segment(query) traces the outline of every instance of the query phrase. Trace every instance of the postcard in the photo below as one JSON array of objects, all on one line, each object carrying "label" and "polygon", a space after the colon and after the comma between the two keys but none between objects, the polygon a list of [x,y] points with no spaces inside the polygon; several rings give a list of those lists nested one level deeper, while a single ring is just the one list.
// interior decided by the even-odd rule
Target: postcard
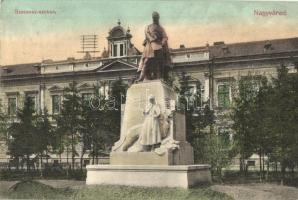
[{"label": "postcard", "polygon": [[298,1],[262,1],[146,0],[0,0],[0,199],[230,199],[298,199],[298,155],[297,97],[298,93]]}]

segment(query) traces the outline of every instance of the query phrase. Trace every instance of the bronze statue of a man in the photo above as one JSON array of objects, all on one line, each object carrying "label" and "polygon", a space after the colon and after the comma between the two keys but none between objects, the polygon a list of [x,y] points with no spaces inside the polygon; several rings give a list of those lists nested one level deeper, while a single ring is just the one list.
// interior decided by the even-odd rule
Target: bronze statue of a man
[{"label": "bronze statue of a man", "polygon": [[167,79],[170,63],[171,63],[170,58],[169,48],[167,43],[168,39],[167,35],[163,27],[159,23],[159,15],[157,12],[153,12],[152,15],[153,23],[146,27],[145,32],[144,49],[141,60],[139,64],[138,72],[141,72],[138,81],[157,79]]}]

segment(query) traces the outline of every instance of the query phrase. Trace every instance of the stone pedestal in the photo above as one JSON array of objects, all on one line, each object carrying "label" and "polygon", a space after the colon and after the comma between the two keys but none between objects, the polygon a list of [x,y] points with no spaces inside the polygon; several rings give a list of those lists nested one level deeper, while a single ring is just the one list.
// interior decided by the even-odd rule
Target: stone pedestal
[{"label": "stone pedestal", "polygon": [[[141,165],[145,163],[151,163],[148,159],[152,159],[152,164],[175,165],[180,165],[193,164],[193,150],[190,144],[186,141],[185,128],[185,115],[174,108],[177,101],[177,94],[170,87],[159,80],[156,80],[132,85],[127,92],[127,97],[123,117],[122,115],[121,133],[119,141],[115,143],[111,156],[111,165],[118,164],[137,164]],[[156,102],[159,106],[161,111],[161,126],[164,136],[162,144],[160,148],[156,149],[155,153],[144,152],[144,156],[146,156],[147,161],[142,161],[142,151],[138,154],[134,153],[139,149],[137,144],[132,145],[137,139],[140,132],[144,117],[142,112],[145,107],[150,95],[155,96]],[[125,158],[120,157],[125,155]],[[125,154],[122,152],[128,152]]]},{"label": "stone pedestal", "polygon": [[190,144],[188,143],[180,143],[179,146],[180,144],[179,150],[172,151],[168,150],[164,154],[160,155],[158,155],[154,152],[111,152],[110,157],[110,164],[113,165],[186,165],[193,164],[193,150]]},{"label": "stone pedestal", "polygon": [[139,186],[150,187],[174,187],[189,188],[196,185],[209,183],[211,182],[210,167],[209,165],[178,165],[172,166],[150,165],[88,165],[87,168],[88,173],[86,183],[90,185],[94,184],[113,185]]},{"label": "stone pedestal", "polygon": [[[194,165],[193,149],[186,139],[185,115],[175,108],[177,104],[177,94],[168,86],[159,80],[155,80],[131,85],[127,92],[126,102],[122,118],[120,138],[113,147],[110,156],[110,165],[91,165],[87,166],[87,184],[103,184],[141,186],[160,187],[180,187],[187,188],[200,183],[206,183],[211,182],[210,165]],[[160,109],[160,113],[158,120],[161,136],[161,143],[153,146],[155,148],[147,149],[146,145],[142,145],[139,141],[140,134],[142,133],[142,127],[144,120],[143,110],[148,102],[148,96],[154,96],[156,104]]]}]

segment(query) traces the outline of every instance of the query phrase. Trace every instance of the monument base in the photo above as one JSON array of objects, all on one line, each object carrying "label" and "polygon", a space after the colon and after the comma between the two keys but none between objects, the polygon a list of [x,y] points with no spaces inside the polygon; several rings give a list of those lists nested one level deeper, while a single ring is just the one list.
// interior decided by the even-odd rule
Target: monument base
[{"label": "monument base", "polygon": [[89,185],[97,184],[110,185],[142,186],[147,187],[175,187],[188,188],[197,185],[202,184],[211,183],[210,165],[175,165],[171,166],[153,165],[87,165],[87,177],[86,184]]},{"label": "monument base", "polygon": [[192,165],[194,164],[193,159],[194,161],[193,154],[193,149],[189,143],[185,142],[180,142],[179,147],[180,148],[174,151],[168,151],[163,154],[164,155],[157,155],[157,153],[153,152],[111,152],[110,157],[110,164],[113,165]]}]

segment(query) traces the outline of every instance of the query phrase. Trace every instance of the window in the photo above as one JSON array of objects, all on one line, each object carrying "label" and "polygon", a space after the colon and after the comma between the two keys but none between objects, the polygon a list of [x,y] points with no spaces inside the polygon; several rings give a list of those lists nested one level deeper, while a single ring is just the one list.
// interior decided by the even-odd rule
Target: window
[{"label": "window", "polygon": [[107,82],[103,82],[101,86],[100,88],[99,86],[99,93],[98,95],[102,98],[108,99],[109,93],[109,83]]},{"label": "window", "polygon": [[53,95],[52,98],[52,114],[58,114],[60,112],[60,108],[61,104],[60,97],[59,95]]},{"label": "window", "polygon": [[84,103],[88,103],[88,105],[92,97],[92,93],[85,93],[83,94],[82,95],[82,99]]},{"label": "window", "polygon": [[3,104],[2,103],[2,99],[0,99],[0,114],[2,112]]},{"label": "window", "polygon": [[232,135],[227,128],[223,128],[219,127],[218,130],[218,134],[222,142],[226,144],[227,144],[231,143],[229,142],[233,140]]},{"label": "window", "polygon": [[120,44],[120,56],[123,56],[124,54],[123,44]]},{"label": "window", "polygon": [[54,167],[58,167],[59,165],[59,160],[55,159],[54,161],[53,159],[53,165]]},{"label": "window", "polygon": [[255,161],[251,160],[248,160],[247,162],[247,166],[255,166]]},{"label": "window", "polygon": [[15,97],[12,97],[8,98],[8,114],[11,115],[15,115],[17,110],[17,98]]},{"label": "window", "polygon": [[90,137],[83,137],[83,148],[86,150],[91,150],[92,148],[92,142]]},{"label": "window", "polygon": [[90,160],[85,159],[84,162],[84,166],[89,165],[90,164]]},{"label": "window", "polygon": [[229,84],[220,84],[222,85],[218,85],[218,106],[224,108],[228,108],[230,105],[230,88]]},{"label": "window", "polygon": [[32,102],[32,107],[34,110],[35,112],[37,108],[36,105],[36,97],[34,96],[28,96],[28,98],[27,96],[28,100]]},{"label": "window", "polygon": [[113,45],[113,56],[116,57],[117,57],[117,45]]},{"label": "window", "polygon": [[126,55],[127,54],[126,49],[127,51],[127,46],[125,42],[124,47],[124,55]]},{"label": "window", "polygon": [[196,90],[195,86],[189,86],[188,89],[189,95],[195,95],[196,94]]},{"label": "window", "polygon": [[112,49],[113,45],[111,43],[110,48],[110,56],[112,56]]},{"label": "window", "polygon": [[257,96],[261,83],[261,78],[256,76],[243,76],[242,78],[241,76],[240,85],[239,85],[242,89],[241,88],[242,92],[244,98],[249,101],[253,99]]}]

